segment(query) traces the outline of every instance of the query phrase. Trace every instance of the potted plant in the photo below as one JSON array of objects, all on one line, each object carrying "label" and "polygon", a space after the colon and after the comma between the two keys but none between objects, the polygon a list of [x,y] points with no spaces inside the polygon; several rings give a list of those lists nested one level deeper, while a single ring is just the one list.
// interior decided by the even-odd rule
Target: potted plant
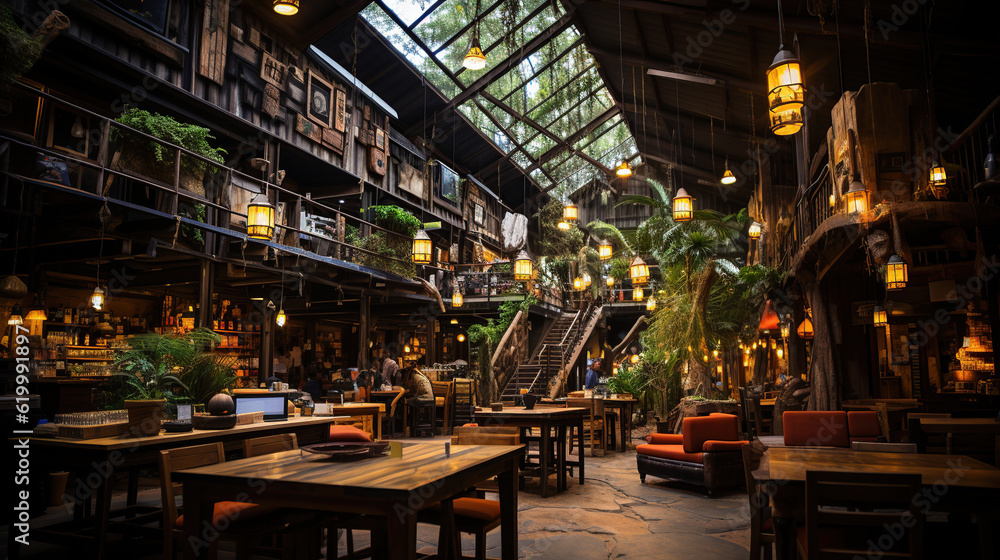
[{"label": "potted plant", "polygon": [[[124,407],[129,411],[129,424],[127,430],[136,435],[154,435],[158,433],[165,403],[188,399],[203,402],[216,393],[219,388],[231,382],[224,365],[217,366],[212,363],[215,357],[207,353],[221,337],[209,329],[196,329],[183,335],[164,335],[149,333],[133,336],[128,339],[129,347],[117,352],[113,365],[115,371],[114,378],[122,381],[121,394],[124,398]],[[184,380],[191,381],[190,387]]]}]

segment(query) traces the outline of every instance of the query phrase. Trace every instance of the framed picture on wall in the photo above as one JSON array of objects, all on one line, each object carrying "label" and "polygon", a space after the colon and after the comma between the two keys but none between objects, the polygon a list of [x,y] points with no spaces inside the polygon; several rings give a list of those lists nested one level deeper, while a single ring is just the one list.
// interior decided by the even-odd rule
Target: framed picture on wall
[{"label": "framed picture on wall", "polygon": [[479,204],[474,204],[474,222],[478,225],[485,226],[485,210],[483,206]]},{"label": "framed picture on wall", "polygon": [[264,52],[261,66],[260,77],[267,82],[279,87],[282,86],[285,80],[286,69],[286,65],[282,63],[266,52]]},{"label": "framed picture on wall", "polygon": [[337,89],[335,93],[335,129],[341,132],[346,132],[346,92],[341,89]]},{"label": "framed picture on wall", "polygon": [[309,118],[325,127],[329,128],[333,126],[333,116],[334,110],[332,105],[334,101],[333,95],[334,89],[332,85],[310,70],[309,75],[307,94],[307,110]]}]

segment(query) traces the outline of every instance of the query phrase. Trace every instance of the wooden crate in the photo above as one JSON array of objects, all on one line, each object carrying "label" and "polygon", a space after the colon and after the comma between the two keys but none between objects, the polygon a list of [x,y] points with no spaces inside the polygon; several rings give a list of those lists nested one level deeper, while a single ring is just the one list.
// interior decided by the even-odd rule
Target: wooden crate
[{"label": "wooden crate", "polygon": [[60,425],[58,428],[58,437],[73,439],[90,439],[119,436],[126,431],[127,423],[124,422],[120,423],[86,426],[76,426]]}]

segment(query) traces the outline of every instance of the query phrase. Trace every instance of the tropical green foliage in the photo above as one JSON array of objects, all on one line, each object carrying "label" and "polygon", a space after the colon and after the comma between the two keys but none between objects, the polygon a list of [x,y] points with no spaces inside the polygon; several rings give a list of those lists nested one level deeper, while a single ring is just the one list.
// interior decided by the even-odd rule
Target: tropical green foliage
[{"label": "tropical green foliage", "polygon": [[[125,109],[116,121],[167,142],[177,145],[211,160],[222,163],[227,152],[220,148],[213,147],[209,141],[215,139],[207,128],[192,124],[178,122],[172,117],[150,112],[133,107]],[[168,165],[173,165],[174,151],[160,143],[153,141],[146,141],[153,154],[156,161]],[[203,172],[207,164],[199,159],[181,156],[181,168]],[[113,140],[123,139],[128,143],[142,143],[146,140],[132,133],[123,132],[116,128],[113,131]]]},{"label": "tropical green foliage", "polygon": [[373,231],[367,236],[362,237],[358,228],[348,224],[346,228],[345,241],[348,245],[364,250],[353,250],[348,253],[348,260],[367,267],[389,271],[405,277],[410,277],[416,274],[416,268],[412,261],[412,241],[408,238],[393,235],[383,231]]},{"label": "tropical green foliage", "polygon": [[0,5],[0,57],[0,87],[7,88],[34,65],[41,53],[41,44],[39,40],[28,35],[17,25],[9,8],[4,5]]},{"label": "tropical green foliage", "polygon": [[407,237],[412,238],[422,226],[421,222],[418,218],[408,211],[394,205],[375,205],[365,209],[373,213],[374,218],[373,222],[378,226]]},{"label": "tropical green foliage", "polygon": [[211,349],[221,341],[221,337],[210,329],[199,328],[182,335],[162,335],[154,333],[147,333],[130,337],[127,348],[116,352],[112,366],[114,373],[107,389],[110,393],[106,405],[117,409],[125,399],[165,399],[172,400],[186,398],[203,404],[213,395],[231,387],[235,380],[235,370],[232,358],[224,358],[211,353]]},{"label": "tropical green foliage", "polygon": [[584,236],[579,228],[571,228],[567,230],[559,229],[557,224],[562,220],[564,206],[559,200],[551,200],[532,217],[538,221],[540,228],[539,244],[540,256],[562,257],[563,258],[575,256],[583,246]]},{"label": "tropical green foliage", "polygon": [[525,299],[516,301],[506,301],[499,306],[499,315],[498,319],[489,318],[485,324],[475,324],[470,326],[467,331],[468,340],[470,345],[477,346],[485,339],[492,346],[498,343],[513,321],[519,311],[527,311],[530,306],[539,302],[534,296],[529,295]]}]

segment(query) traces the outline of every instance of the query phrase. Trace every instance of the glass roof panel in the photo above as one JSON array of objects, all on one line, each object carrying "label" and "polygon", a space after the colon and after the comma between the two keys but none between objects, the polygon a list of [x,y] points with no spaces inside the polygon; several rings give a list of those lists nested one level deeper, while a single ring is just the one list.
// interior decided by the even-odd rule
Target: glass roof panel
[{"label": "glass roof panel", "polygon": [[[568,26],[511,68],[484,86],[482,95],[477,94],[460,104],[460,112],[525,170],[547,152],[553,157],[530,174],[545,187],[556,186],[557,191],[571,190],[603,172],[599,168],[568,150],[567,146],[524,122],[525,116],[545,128],[546,132],[566,140],[613,106],[614,101],[597,70],[597,63],[586,48],[578,31],[572,26]],[[542,0],[479,0],[445,0],[431,10],[438,0],[377,0],[362,11],[362,16],[372,25],[450,100],[500,63],[517,54],[520,48],[551,28],[565,13],[563,5]],[[611,169],[623,158],[635,154],[635,145],[624,119],[619,114],[575,142],[573,147]],[[487,58],[487,67],[480,71],[467,71],[461,64],[477,26],[470,26],[478,4],[478,35]],[[411,39],[386,10],[390,11],[402,24],[412,28],[417,40]],[[487,96],[493,96],[500,105],[491,102]],[[552,186],[546,173],[557,183]]]}]

